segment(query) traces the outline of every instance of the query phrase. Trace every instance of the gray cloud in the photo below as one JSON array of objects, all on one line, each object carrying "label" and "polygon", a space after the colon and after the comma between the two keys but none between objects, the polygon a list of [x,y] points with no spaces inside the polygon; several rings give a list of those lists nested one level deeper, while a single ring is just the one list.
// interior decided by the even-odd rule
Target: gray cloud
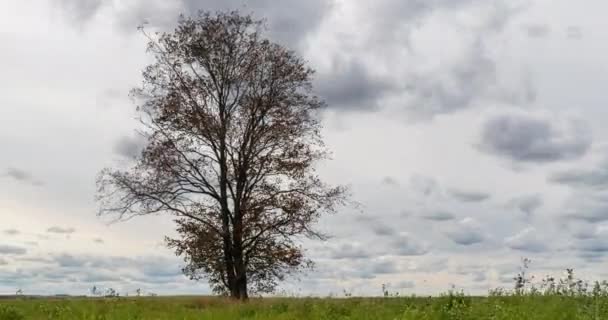
[{"label": "gray cloud", "polygon": [[[109,8],[117,15],[121,25],[127,29],[134,30],[139,25],[150,19],[156,24],[159,24],[160,14],[163,7],[159,5],[159,1],[152,0],[146,1],[135,0],[124,4],[125,12],[115,12],[116,8],[111,0],[52,0],[52,2],[57,8],[61,9],[67,18],[72,22],[76,24],[80,27],[92,20],[102,9]],[[176,10],[182,0],[173,1]],[[170,20],[166,18],[161,20],[163,25]],[[177,19],[177,9],[173,16],[171,20]],[[148,6],[143,5],[147,2]]]},{"label": "gray cloud", "polygon": [[[372,70],[378,70],[373,65],[367,66],[359,62],[359,57],[351,53],[350,43],[346,40],[342,52],[348,55],[340,58],[348,63],[334,64],[333,69],[326,75],[322,75],[319,85],[330,106],[336,105],[342,110],[375,111],[384,99],[398,96],[397,101],[405,101],[401,108],[405,111],[410,120],[428,120],[439,114],[453,113],[472,106],[478,99],[490,97],[501,100],[520,100],[513,89],[497,88],[497,69],[495,60],[485,47],[486,37],[502,30],[517,10],[500,0],[488,5],[481,5],[476,1],[465,0],[435,1],[400,1],[389,0],[377,2],[365,12],[365,17],[373,16],[381,17],[369,31],[369,37],[361,46],[365,48],[375,48],[382,47],[391,52],[402,52],[399,56],[406,56],[405,51],[412,53],[412,48],[409,42],[412,31],[424,25],[424,20],[434,13],[461,9],[473,11],[482,7],[487,10],[482,18],[483,23],[467,31],[472,33],[474,39],[458,60],[435,69],[421,72],[410,69],[406,71],[395,70],[391,75],[374,78]],[[525,88],[526,101],[530,97],[529,90]],[[401,64],[403,61],[389,61],[393,64]],[[527,88],[531,83],[525,82]],[[408,97],[403,97],[404,92]]]},{"label": "gray cloud", "polygon": [[371,253],[363,249],[360,245],[347,243],[342,245],[337,248],[331,249],[330,258],[335,259],[363,259],[370,258]]},{"label": "gray cloud", "polygon": [[103,242],[105,241],[101,238],[95,238],[94,237],[93,242],[101,244],[105,243]]},{"label": "gray cloud", "polygon": [[590,134],[582,124],[571,119],[561,127],[550,119],[542,119],[525,115],[506,114],[493,117],[487,120],[482,128],[481,140],[478,146],[479,150],[487,153],[506,158],[513,161],[533,163],[542,163],[576,159],[582,157],[588,150],[591,144]]},{"label": "gray cloud", "polygon": [[49,264],[53,263],[53,260],[52,259],[48,259],[40,256],[27,256],[23,257],[19,257],[17,260],[19,261],[28,262],[45,264]]},{"label": "gray cloud", "polygon": [[398,289],[410,289],[415,288],[415,282],[413,281],[403,280],[405,281],[401,281],[394,285],[395,288]]},{"label": "gray cloud", "polygon": [[544,242],[540,239],[538,235],[538,231],[533,227],[529,227],[512,236],[505,239],[505,245],[511,249],[521,251],[535,253],[539,253],[548,250],[548,248]]},{"label": "gray cloud", "polygon": [[153,263],[155,264],[145,265],[143,269],[143,275],[147,277],[154,278],[172,278],[182,276],[181,268],[167,268],[166,263]]},{"label": "gray cloud", "polygon": [[[421,73],[415,72],[407,76],[405,88],[410,98],[405,107],[406,111],[411,119],[430,119],[437,115],[454,113],[474,106],[477,102],[489,100],[504,103],[514,103],[525,104],[531,102],[535,97],[531,82],[527,80],[522,82],[524,86],[516,85],[507,87],[499,81],[502,77],[498,70],[496,57],[488,49],[488,39],[503,31],[505,27],[521,9],[509,2],[503,1],[496,1],[484,3],[462,0],[464,1],[433,1],[429,2],[407,1],[403,2],[403,6],[417,8],[410,11],[429,13],[447,10],[461,9],[474,11],[483,8],[484,15],[479,20],[483,22],[469,30],[472,41],[466,40],[470,42],[457,60],[450,64],[443,65],[439,69]],[[402,15],[401,11],[392,11],[393,14]],[[388,9],[394,10],[394,7]],[[416,27],[415,23],[411,24]]]},{"label": "gray cloud", "polygon": [[398,89],[391,79],[374,77],[370,72],[370,68],[360,62],[354,61],[349,62],[333,62],[332,69],[321,74],[315,85],[319,92],[319,96],[325,100],[329,108],[354,111],[364,111],[377,110],[379,106],[379,100],[387,94]]},{"label": "gray cloud", "polygon": [[402,210],[399,212],[399,216],[403,218],[409,218],[412,214],[412,212],[408,210]]},{"label": "gray cloud", "polygon": [[472,272],[473,278],[472,280],[475,282],[483,282],[487,280],[487,276],[485,272],[482,271]]},{"label": "gray cloud", "polygon": [[27,249],[21,247],[10,245],[0,245],[0,254],[15,255],[23,255],[27,253]]},{"label": "gray cloud", "polygon": [[71,234],[75,232],[76,231],[75,229],[71,227],[67,227],[67,228],[56,226],[54,226],[47,229],[48,234],[49,233],[64,234]]},{"label": "gray cloud", "polygon": [[566,30],[566,34],[568,39],[579,40],[583,38],[583,34],[582,29],[578,26],[568,26]]},{"label": "gray cloud", "polygon": [[113,150],[116,154],[128,159],[134,159],[138,157],[144,148],[148,140],[143,136],[138,134],[132,137],[122,136],[114,145]]},{"label": "gray cloud", "polygon": [[92,267],[105,269],[112,270],[116,270],[125,267],[129,266],[134,267],[140,265],[144,265],[140,263],[147,263],[146,258],[135,258],[115,256],[106,257],[98,256],[83,256],[79,258],[87,259],[87,264]]},{"label": "gray cloud", "polygon": [[571,223],[567,225],[567,226],[571,236],[578,240],[583,240],[595,238],[593,225],[584,223],[580,224]]},{"label": "gray cloud", "polygon": [[441,189],[437,181],[433,178],[421,175],[412,175],[410,178],[410,185],[412,189],[423,196],[427,197],[432,195],[441,193]]},{"label": "gray cloud", "polygon": [[449,212],[445,211],[433,211],[424,215],[423,218],[427,220],[438,221],[446,221],[453,220],[455,219],[455,215]]},{"label": "gray cloud", "polygon": [[16,235],[20,234],[20,231],[16,229],[6,229],[5,231],[4,229],[4,234],[13,236]]},{"label": "gray cloud", "polygon": [[441,70],[437,73],[433,73],[414,75],[408,83],[407,89],[414,99],[406,107],[411,116],[421,118],[429,118],[439,114],[452,113],[470,107],[475,100],[487,94],[492,85],[496,84],[496,66],[494,61],[487,56],[480,41],[471,48],[469,53],[463,57],[461,61],[455,64],[448,70]]},{"label": "gray cloud", "polygon": [[191,0],[183,0],[184,6],[186,12],[194,12],[200,9],[209,10],[233,10],[237,9],[245,13],[253,11],[256,16],[265,18],[268,20],[270,35],[274,40],[293,46],[295,46],[311,32],[315,30],[330,11],[332,7],[332,1],[321,0],[301,1],[295,0],[279,1],[267,0],[245,1],[227,1],[213,0],[209,1]]},{"label": "gray cloud", "polygon": [[30,178],[30,174],[22,170],[15,168],[8,168],[6,171],[6,175],[16,180],[20,181],[29,180]]},{"label": "gray cloud", "polygon": [[332,1],[318,0],[305,1],[289,0],[277,2],[269,0],[241,1],[201,0],[177,0],[172,2],[161,0],[133,0],[120,7],[114,6],[111,0],[54,0],[71,20],[81,25],[94,18],[101,9],[110,8],[120,27],[129,32],[135,31],[136,27],[145,23],[162,30],[172,29],[175,25],[179,14],[191,15],[196,14],[199,10],[220,11],[238,10],[243,13],[252,13],[257,18],[267,19],[270,37],[275,41],[294,47],[300,46],[308,34],[317,29],[327,13],[331,11]]},{"label": "gray cloud", "polygon": [[[121,10],[114,11],[115,16],[113,17],[123,32],[130,33],[136,31],[138,27],[144,25],[160,31],[170,31],[176,26],[177,20],[180,14],[188,16],[195,14],[195,11],[189,11],[184,6],[182,0],[171,1],[153,0],[133,0]],[[203,2],[212,3],[215,1],[200,1]]]},{"label": "gray cloud", "polygon": [[394,261],[383,261],[373,265],[371,272],[374,274],[387,274],[396,273],[399,271]]},{"label": "gray cloud", "polygon": [[459,222],[448,231],[445,233],[447,237],[451,239],[455,243],[461,245],[467,246],[483,242],[485,238],[480,226],[474,219],[470,218],[465,218]]},{"label": "gray cloud", "polygon": [[[439,114],[452,113],[469,107],[478,99],[490,96],[513,99],[513,92],[502,92],[496,96],[495,88],[497,80],[496,60],[485,50],[486,37],[502,30],[517,10],[510,7],[505,2],[497,1],[489,5],[482,5],[484,12],[483,23],[468,31],[472,33],[474,39],[458,60],[434,70],[419,72],[410,69],[400,72],[398,69],[390,75],[379,77],[373,76],[376,66],[361,63],[362,58],[352,53],[349,42],[345,41],[341,52],[348,54],[333,64],[332,70],[321,76],[318,87],[322,89],[322,94],[328,101],[330,107],[335,106],[342,110],[376,111],[385,98],[407,94],[407,100],[402,107],[411,120],[429,119]],[[480,7],[478,2],[469,0],[431,1],[401,1],[388,0],[377,2],[365,12],[365,17],[372,16],[381,17],[369,31],[369,38],[360,45],[364,48],[385,48],[390,51],[413,53],[410,41],[411,32],[422,26],[425,20],[435,13],[461,9],[474,11]],[[388,63],[399,64],[403,61],[392,61]],[[405,100],[401,96],[398,101]]]},{"label": "gray cloud", "polygon": [[490,194],[482,192],[467,191],[456,189],[452,189],[448,191],[453,197],[459,200],[466,202],[481,202],[486,200],[490,198],[491,196]]},{"label": "gray cloud", "polygon": [[573,232],[574,239],[570,244],[569,250],[570,248],[578,256],[584,259],[588,262],[601,262],[608,251],[608,241],[607,239],[608,231],[605,227],[597,226],[593,228],[588,228],[585,230],[577,230],[580,232]]},{"label": "gray cloud", "polygon": [[579,220],[591,223],[597,223],[605,221],[608,221],[608,195],[600,193],[575,192],[570,199],[569,198],[564,207],[564,217],[574,220]]},{"label": "gray cloud", "polygon": [[0,266],[4,265],[8,265],[8,261],[2,258],[0,258]]},{"label": "gray cloud", "polygon": [[[411,117],[426,119],[438,114],[452,113],[468,107],[479,98],[490,95],[497,78],[496,63],[484,48],[485,36],[501,31],[518,10],[504,0],[482,5],[485,10],[482,24],[471,30],[477,40],[462,57],[460,61],[432,72],[382,76],[375,74],[376,65],[364,63],[365,57],[354,53],[345,46],[338,57],[334,58],[329,69],[321,71],[315,83],[321,97],[326,100],[330,108],[343,111],[371,111],[378,110],[383,99],[408,91],[411,98],[404,108]],[[277,2],[269,0],[248,1],[190,0],[179,0],[168,4],[158,0],[136,0],[115,13],[122,25],[132,30],[146,20],[153,26],[166,30],[174,26],[177,14],[181,11],[191,15],[200,9],[213,11],[237,9],[244,13],[253,12],[256,17],[267,17],[270,37],[293,48],[301,48],[306,37],[314,32],[334,7],[333,2],[324,0],[303,1],[289,0]],[[383,18],[376,21],[361,46],[367,48],[387,47],[391,50],[402,50],[403,41],[408,42],[411,31],[419,27],[423,21],[434,13],[462,9],[474,11],[480,7],[478,2],[471,0],[405,1],[385,0],[373,5],[365,15]],[[65,8],[74,11],[80,20],[93,17],[98,10],[106,7],[101,0],[90,1],[83,4],[75,0],[60,0]],[[510,100],[513,93],[504,93]],[[395,78],[407,78],[406,82]]]},{"label": "gray cloud", "polygon": [[80,277],[80,281],[87,283],[93,283],[114,282],[122,282],[123,278],[112,274],[110,273],[106,274],[96,273],[86,273],[85,275]]},{"label": "gray cloud", "polygon": [[578,169],[574,169],[555,173],[549,176],[548,181],[555,183],[562,184],[577,188],[589,188],[599,190],[603,190],[608,189],[608,161],[605,161],[595,168],[586,170]]},{"label": "gray cloud", "polygon": [[398,186],[399,184],[399,183],[396,179],[387,176],[382,179],[382,183],[386,185],[393,186]]},{"label": "gray cloud", "polygon": [[541,195],[537,194],[522,196],[514,198],[509,201],[509,206],[516,208],[520,210],[528,216],[532,216],[538,208],[539,209],[543,204],[543,200]]},{"label": "gray cloud", "polygon": [[586,263],[590,264],[595,263],[595,264],[602,263],[604,262],[604,258],[605,254],[606,253],[600,252],[578,251],[577,256],[583,259]]},{"label": "gray cloud", "polygon": [[473,273],[477,271],[482,271],[488,268],[482,265],[472,264],[457,264],[459,265],[455,265],[453,270],[450,270],[453,272],[459,275],[468,275]]},{"label": "gray cloud", "polygon": [[54,263],[62,267],[75,268],[84,268],[82,267],[112,271],[117,271],[122,269],[135,268],[139,269],[144,276],[157,277],[175,276],[181,274],[181,270],[177,265],[177,260],[158,256],[143,256],[130,258],[130,257],[92,255],[78,255],[63,253],[51,256],[50,262]]},{"label": "gray cloud", "polygon": [[[89,284],[102,283],[107,283],[111,285],[124,286],[125,283],[137,282],[141,285],[147,285],[175,283],[184,278],[181,273],[181,269],[176,259],[171,259],[155,256],[145,256],[130,258],[124,257],[93,255],[79,255],[63,253],[52,255],[49,260],[37,256],[28,260],[49,265],[42,267],[28,268],[21,271],[25,274],[22,279],[36,279],[36,281],[61,283],[70,282]],[[26,259],[19,259],[25,262]]]},{"label": "gray cloud", "polygon": [[105,0],[53,0],[52,2],[60,8],[66,15],[70,20],[76,23],[81,24],[85,23],[89,20],[92,19],[103,6],[105,4],[110,4],[110,2]]},{"label": "gray cloud", "polygon": [[395,234],[396,230],[393,228],[387,225],[383,224],[376,224],[372,226],[372,231],[373,231],[375,235],[382,236],[391,236]]},{"label": "gray cloud", "polygon": [[12,167],[8,167],[5,172],[4,175],[0,176],[0,177],[4,176],[12,179],[16,181],[28,184],[35,186],[41,186],[45,184],[41,181],[37,179],[30,173],[21,169]]},{"label": "gray cloud", "polygon": [[603,206],[592,207],[586,210],[570,211],[565,215],[568,218],[575,220],[580,220],[585,221],[591,223],[598,223],[608,221],[608,203],[603,203]]},{"label": "gray cloud", "polygon": [[372,222],[377,220],[379,218],[375,215],[374,215],[364,212],[360,211],[362,212],[356,212],[358,213],[355,217],[354,215],[354,220],[358,221],[359,222],[367,223]]},{"label": "gray cloud", "polygon": [[100,108],[110,108],[114,105],[122,102],[124,98],[128,97],[128,93],[126,93],[122,90],[114,88],[109,88],[99,92],[96,98],[96,105]]},{"label": "gray cloud", "polygon": [[588,239],[581,241],[577,247],[578,250],[581,250],[587,252],[603,254],[608,252],[608,242],[602,239]]},{"label": "gray cloud", "polygon": [[[381,43],[403,41],[408,40],[410,33],[418,27],[424,19],[437,12],[448,11],[456,11],[462,9],[479,8],[480,2],[473,0],[436,0],[432,1],[418,0],[401,1],[397,0],[381,0],[376,2],[366,13],[376,17],[383,17],[378,20],[375,25],[376,32],[371,33],[374,39],[370,39],[370,42],[377,45]],[[509,19],[516,12],[513,8],[506,6],[507,2],[495,1],[487,5],[490,13],[483,26],[482,32],[493,32],[500,31],[508,23]]]},{"label": "gray cloud", "polygon": [[[429,259],[422,262],[416,269],[417,271],[435,273],[444,272],[448,270],[449,259],[445,257],[438,257],[440,258],[434,257],[436,258]],[[432,256],[427,257],[431,258]]]},{"label": "gray cloud", "polygon": [[551,31],[550,27],[548,25],[542,24],[530,24],[523,27],[527,35],[532,38],[543,38],[549,35]]},{"label": "gray cloud", "polygon": [[76,256],[68,254],[63,254],[53,257],[54,260],[59,266],[64,267],[83,267],[89,261],[84,257]]},{"label": "gray cloud", "polygon": [[550,182],[563,185],[570,187],[571,195],[566,201],[563,208],[564,216],[572,220],[579,220],[591,223],[596,223],[608,221],[608,180],[608,160],[604,160],[588,169],[571,169],[553,173],[546,179]]},{"label": "gray cloud", "polygon": [[[605,156],[600,162],[593,165],[588,168],[576,168],[564,170],[552,173],[548,176],[547,181],[557,184],[569,187],[570,195],[563,204],[562,212],[562,216],[569,219],[568,224],[576,223],[581,221],[589,224],[593,224],[608,221],[608,161]],[[588,230],[581,232],[575,231],[574,236],[581,238]]]},{"label": "gray cloud", "polygon": [[391,254],[394,254],[402,256],[418,256],[427,254],[429,251],[428,245],[419,241],[408,234],[403,233],[399,235],[392,243]]},{"label": "gray cloud", "polygon": [[446,233],[446,234],[451,240],[457,244],[467,246],[483,242],[484,238],[479,231],[465,230],[460,230],[458,231],[454,231]]}]

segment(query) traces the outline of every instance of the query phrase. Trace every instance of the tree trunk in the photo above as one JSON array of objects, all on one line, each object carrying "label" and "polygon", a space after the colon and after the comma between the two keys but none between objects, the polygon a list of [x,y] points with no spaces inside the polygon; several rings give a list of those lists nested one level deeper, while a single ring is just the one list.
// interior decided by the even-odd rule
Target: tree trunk
[{"label": "tree trunk", "polygon": [[237,286],[237,277],[235,265],[235,258],[234,251],[235,253],[233,242],[231,238],[228,217],[226,213],[225,217],[223,214],[223,222],[222,220],[224,234],[222,235],[224,239],[224,261],[226,269],[226,277],[228,284],[228,289],[230,292],[230,297],[234,299],[239,299],[240,295]]},{"label": "tree trunk", "polygon": [[234,239],[234,248],[235,256],[234,254],[235,276],[235,288],[238,293],[239,300],[248,300],[247,283],[246,266],[244,262],[243,255],[243,251],[240,239]]},{"label": "tree trunk", "polygon": [[247,283],[247,277],[246,272],[247,268],[244,259],[243,249],[242,242],[242,225],[239,217],[234,228],[234,239],[233,237],[234,254],[233,258],[235,270],[235,288],[238,293],[239,300],[248,300]]},{"label": "tree trunk", "polygon": [[232,299],[241,299],[241,295],[239,290],[237,281],[238,279],[235,266],[235,243],[232,238],[230,227],[230,213],[228,203],[228,165],[226,155],[226,130],[225,105],[220,101],[220,121],[222,125],[219,138],[219,157],[220,175],[219,179],[220,189],[220,198],[219,200],[221,209],[222,229],[223,235],[225,264],[230,294]]},{"label": "tree trunk", "polygon": [[[239,299],[244,301],[248,300],[247,283],[247,276],[246,274],[247,268],[244,257],[243,240],[243,222],[241,196],[243,184],[239,182],[237,185],[237,192],[236,199],[234,199],[234,217],[233,234],[234,258],[236,285],[236,290],[238,291]],[[243,176],[242,170],[239,177]]]},{"label": "tree trunk", "polygon": [[237,277],[237,289],[239,293],[239,298],[244,301],[248,300],[247,278],[247,276],[245,275],[247,274],[243,273]]},{"label": "tree trunk", "polygon": [[238,299],[239,297],[238,292],[236,289],[236,278],[234,270],[234,266],[233,259],[231,253],[231,245],[228,243],[231,241],[224,239],[224,256],[226,271],[227,282],[230,293],[231,298]]},{"label": "tree trunk", "polygon": [[226,178],[225,167],[223,166],[220,180],[221,190],[221,208],[223,240],[223,246],[226,274],[228,285],[232,298],[238,299],[239,297],[236,281],[234,253],[234,244],[232,240],[232,236],[230,230],[230,220],[229,216],[230,214],[228,208],[226,186]]},{"label": "tree trunk", "polygon": [[[229,289],[231,298],[238,300],[248,300],[247,278],[246,271],[246,266],[244,265],[241,256],[243,255],[237,253],[231,257],[231,261],[235,263],[232,264],[232,274],[233,280],[229,282]],[[239,252],[235,249],[237,248],[233,248],[233,252]]]}]

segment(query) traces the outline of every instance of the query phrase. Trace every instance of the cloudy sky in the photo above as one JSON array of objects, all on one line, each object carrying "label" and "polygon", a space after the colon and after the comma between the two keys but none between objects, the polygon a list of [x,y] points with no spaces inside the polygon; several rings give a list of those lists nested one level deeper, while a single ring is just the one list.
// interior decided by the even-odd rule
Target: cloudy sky
[{"label": "cloudy sky", "polygon": [[131,0],[7,0],[0,3],[0,292],[53,293],[85,294],[93,285],[131,293],[136,289],[163,294],[208,292],[207,284],[191,282],[180,275],[181,261],[163,246],[163,235],[172,235],[174,226],[165,216],[148,217],[112,224],[96,216],[95,177],[102,168],[128,163],[141,142],[136,137],[135,105],[128,99],[128,91],[141,82],[140,71],[151,59],[145,52],[145,39],[135,28],[145,21],[151,30],[171,30],[179,13],[191,14],[199,9],[239,9],[268,19],[268,37],[298,51],[316,71],[316,92],[329,103],[323,118],[326,142],[333,151],[333,160],[318,165],[327,182],[350,185],[360,209],[348,208],[321,221],[319,227],[335,236],[329,242],[307,242],[308,254],[317,262],[317,270],[290,281],[281,288],[288,293],[325,295],[345,290],[358,295],[380,294],[381,283],[400,293],[439,293],[454,285],[477,294],[499,286],[510,287],[522,257],[532,258],[531,273],[541,276],[571,267],[585,280],[608,278],[604,265],[608,247],[608,129],[604,123],[608,116],[608,39],[605,1],[535,0],[313,0],[307,1]]}]

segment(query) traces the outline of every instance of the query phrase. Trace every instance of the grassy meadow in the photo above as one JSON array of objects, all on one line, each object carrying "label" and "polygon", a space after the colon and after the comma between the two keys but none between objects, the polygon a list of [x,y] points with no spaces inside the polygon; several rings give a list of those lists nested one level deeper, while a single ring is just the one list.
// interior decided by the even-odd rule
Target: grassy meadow
[{"label": "grassy meadow", "polygon": [[377,298],[277,298],[253,299],[248,303],[239,303],[220,298],[198,297],[101,298],[47,299],[20,299],[0,301],[0,320],[37,319],[210,319],[218,320],[253,319],[265,320],[276,319],[292,320],[309,319],[410,319],[414,320],[433,319],[544,319],[550,320],[599,319],[608,319],[608,296],[528,295],[495,296],[483,297],[470,297],[459,294],[450,294],[433,298],[399,297]]},{"label": "grassy meadow", "polygon": [[183,296],[179,297],[122,297],[117,295],[102,297],[69,297],[53,298],[18,296],[0,300],[0,320],[47,319],[110,320],[159,319],[175,320],[197,319],[230,320],[238,319],[263,320],[302,320],[306,319],[349,320],[367,319],[406,320],[482,319],[505,320],[535,319],[558,320],[608,319],[608,281],[590,283],[574,277],[573,269],[566,269],[568,276],[558,279],[549,275],[534,284],[527,274],[529,260],[525,258],[520,272],[514,279],[514,290],[500,288],[490,290],[487,296],[469,296],[453,289],[437,297],[406,297],[390,292],[383,286],[383,297],[368,298],[352,297],[345,290],[345,297],[314,298],[310,297],[254,298],[244,303],[220,297]]}]

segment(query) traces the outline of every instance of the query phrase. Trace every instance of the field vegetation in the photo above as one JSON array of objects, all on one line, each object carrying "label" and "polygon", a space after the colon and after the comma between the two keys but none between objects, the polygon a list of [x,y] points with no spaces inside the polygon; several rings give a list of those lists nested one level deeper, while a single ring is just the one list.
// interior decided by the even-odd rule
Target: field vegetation
[{"label": "field vegetation", "polygon": [[5,320],[32,319],[205,319],[270,319],[391,319],[514,319],[608,319],[608,296],[581,296],[529,294],[504,296],[472,297],[459,294],[447,294],[442,297],[348,298],[344,299],[326,298],[294,298],[252,299],[247,304],[220,298],[198,297],[153,297],[138,298],[17,300],[0,302],[0,319]]},{"label": "field vegetation", "polygon": [[216,320],[249,319],[267,320],[332,319],[336,320],[379,319],[401,320],[478,319],[514,320],[527,319],[567,320],[584,319],[608,319],[608,281],[589,283],[576,278],[572,269],[567,269],[564,277],[558,278],[548,276],[536,282],[526,274],[527,261],[514,279],[514,289],[491,289],[486,296],[470,296],[453,289],[442,295],[433,297],[402,296],[384,289],[383,296],[372,298],[353,297],[346,291],[342,297],[327,297],[323,298],[299,297],[251,298],[247,303],[224,297],[128,297],[114,296],[110,297],[50,298],[30,298],[26,296],[0,301],[0,320],[41,319],[168,319],[212,319]]}]

